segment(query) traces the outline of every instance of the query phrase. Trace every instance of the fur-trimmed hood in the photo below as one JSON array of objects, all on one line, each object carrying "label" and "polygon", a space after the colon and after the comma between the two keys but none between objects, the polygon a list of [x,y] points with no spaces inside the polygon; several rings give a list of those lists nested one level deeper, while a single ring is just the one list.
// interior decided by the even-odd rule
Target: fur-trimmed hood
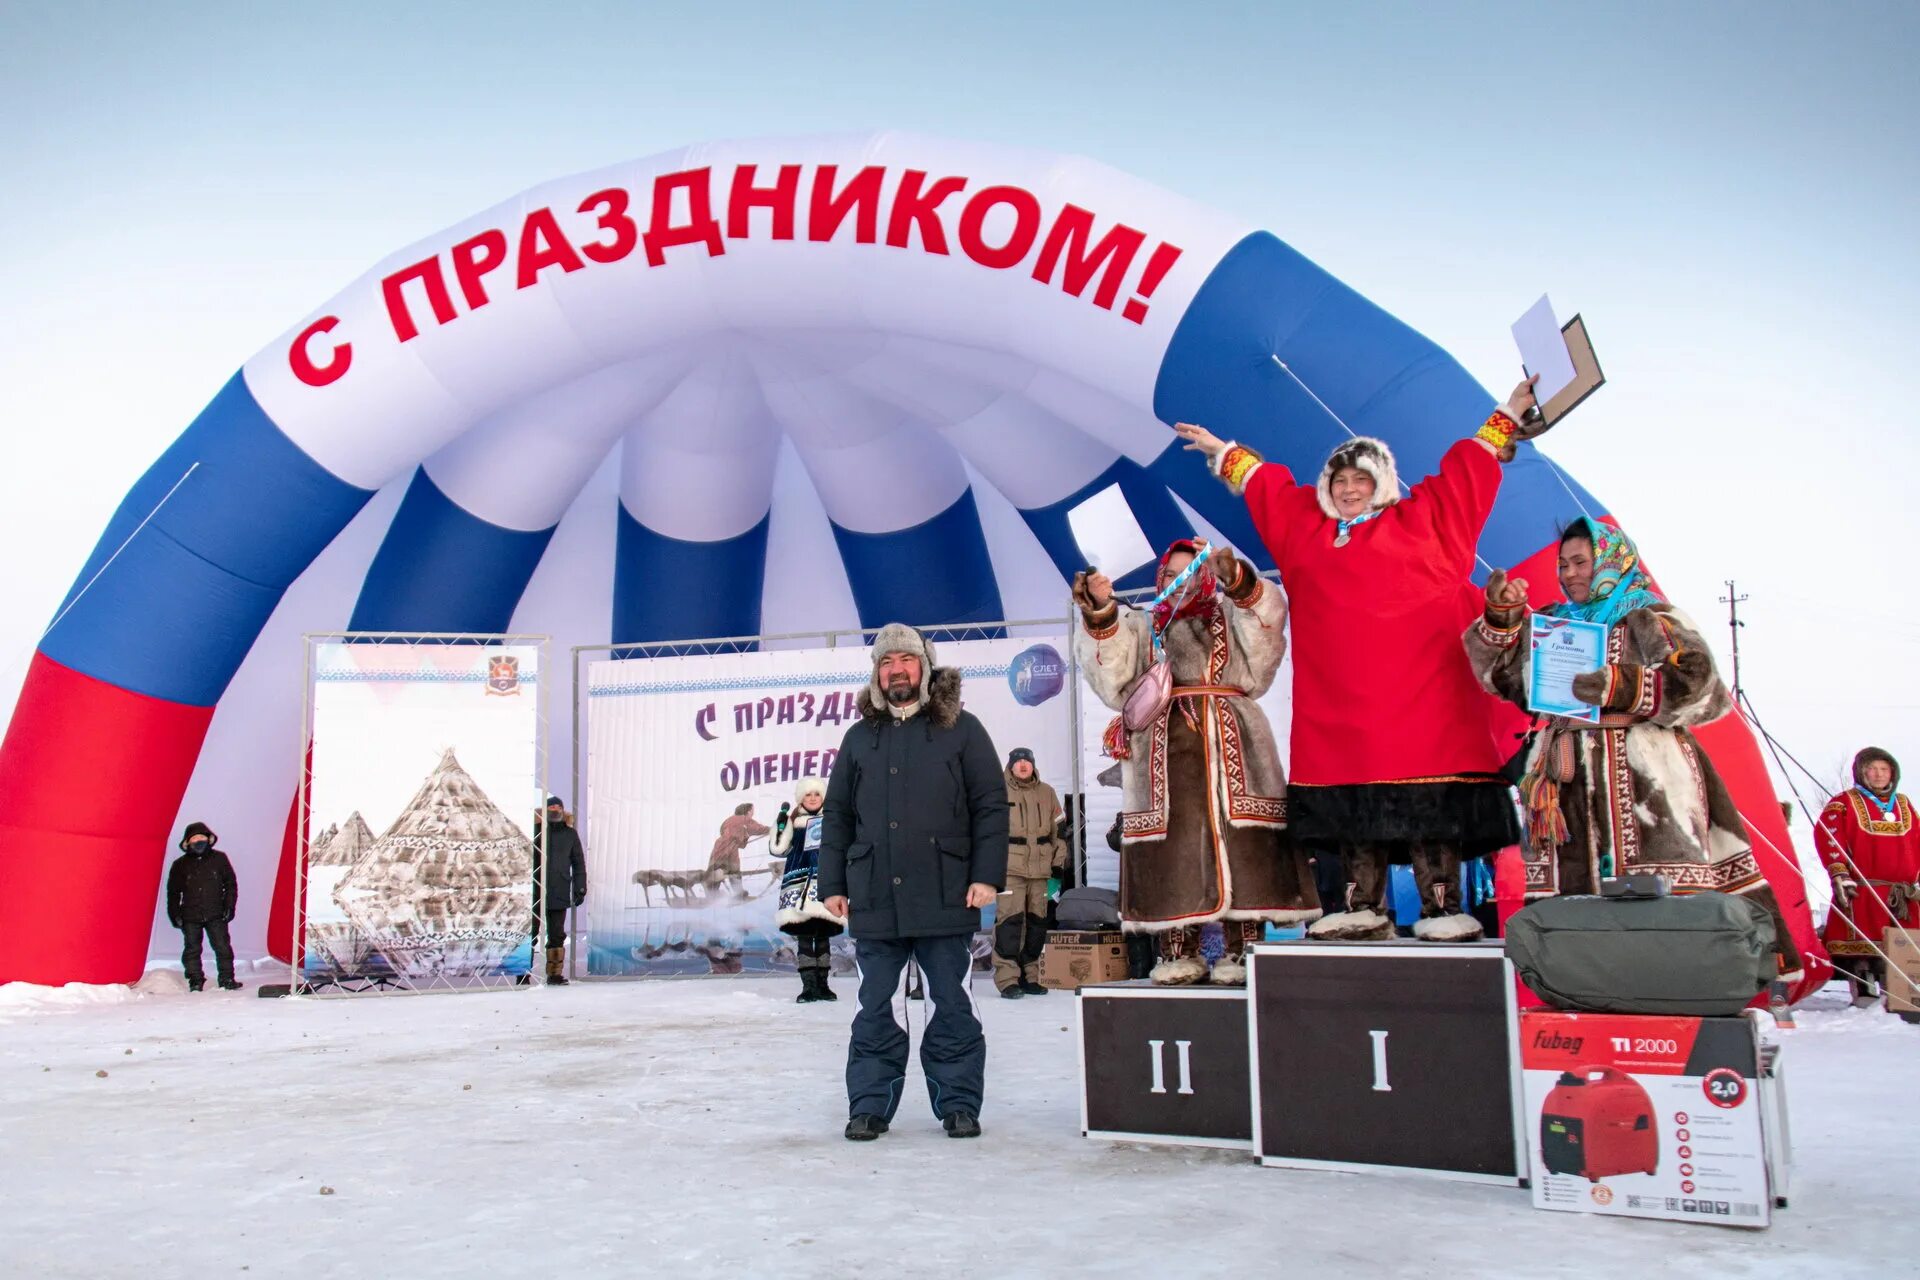
[{"label": "fur-trimmed hood", "polygon": [[1341,517],[1331,497],[1331,480],[1338,471],[1347,467],[1355,467],[1371,476],[1375,482],[1374,509],[1380,509],[1392,505],[1400,500],[1400,486],[1396,463],[1390,448],[1385,442],[1376,438],[1357,436],[1332,452],[1324,466],[1317,483],[1316,490],[1319,505],[1325,515],[1338,521]]},{"label": "fur-trimmed hood", "polygon": [[1856,753],[1852,767],[1852,775],[1854,783],[1857,787],[1866,788],[1864,780],[1864,768],[1869,764],[1875,762],[1885,762],[1892,768],[1891,792],[1898,792],[1901,779],[1900,767],[1897,760],[1888,752],[1883,749],[1869,746]]},{"label": "fur-trimmed hood", "polygon": [[[927,684],[927,695],[923,705],[915,714],[926,714],[940,728],[950,728],[957,722],[961,709],[961,673],[956,667],[932,668]],[[892,715],[891,710],[870,685],[857,695],[857,707],[866,722],[883,721]]]}]

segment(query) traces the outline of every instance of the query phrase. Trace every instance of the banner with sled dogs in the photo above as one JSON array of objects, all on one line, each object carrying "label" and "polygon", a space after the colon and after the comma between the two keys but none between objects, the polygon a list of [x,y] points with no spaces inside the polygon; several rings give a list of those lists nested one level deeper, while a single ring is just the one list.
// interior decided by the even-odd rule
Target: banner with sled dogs
[{"label": "banner with sled dogs", "polygon": [[[844,734],[859,718],[857,698],[871,678],[871,658],[865,646],[590,661],[585,669],[585,828],[590,892],[575,927],[587,931],[587,975],[600,977],[681,976],[793,970],[795,943],[775,923],[783,861],[771,855],[768,843],[783,804],[792,804],[801,779],[828,776]],[[1066,637],[1030,636],[939,642],[938,666],[961,669],[964,707],[983,721],[1001,757],[1020,745],[1034,750],[1041,775],[1064,796],[1072,789],[1072,684]],[[836,969],[851,970],[850,953],[836,957]]]}]

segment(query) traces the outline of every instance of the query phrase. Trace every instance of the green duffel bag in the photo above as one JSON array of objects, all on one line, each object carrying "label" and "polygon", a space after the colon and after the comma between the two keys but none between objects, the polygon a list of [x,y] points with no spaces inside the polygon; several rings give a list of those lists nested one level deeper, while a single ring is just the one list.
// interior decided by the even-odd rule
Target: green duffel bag
[{"label": "green duffel bag", "polygon": [[1574,1011],[1705,1016],[1737,1015],[1777,977],[1776,928],[1765,906],[1748,898],[1712,892],[1678,896],[1639,897],[1561,896],[1538,900],[1511,917],[1505,932],[1505,950],[1526,986],[1553,1007]]}]

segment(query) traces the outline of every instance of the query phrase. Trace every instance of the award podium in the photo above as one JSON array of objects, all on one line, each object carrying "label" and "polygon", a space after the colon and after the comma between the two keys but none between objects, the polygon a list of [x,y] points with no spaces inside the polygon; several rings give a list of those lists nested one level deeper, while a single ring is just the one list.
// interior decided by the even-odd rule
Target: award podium
[{"label": "award podium", "polygon": [[1526,1145],[1522,1129],[1512,973],[1498,942],[1450,945],[1404,941],[1328,944],[1301,941],[1260,944],[1250,949],[1248,987],[1156,987],[1144,981],[1093,985],[1079,989],[1083,1134],[1094,1139],[1246,1150],[1268,1166],[1413,1173],[1514,1186],[1526,1183]]}]

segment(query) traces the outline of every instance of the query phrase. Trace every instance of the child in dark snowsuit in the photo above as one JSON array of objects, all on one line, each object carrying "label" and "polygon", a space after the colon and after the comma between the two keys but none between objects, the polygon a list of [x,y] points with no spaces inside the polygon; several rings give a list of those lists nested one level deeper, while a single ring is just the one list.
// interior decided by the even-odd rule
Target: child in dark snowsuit
[{"label": "child in dark snowsuit", "polygon": [[220,988],[237,991],[242,986],[233,976],[233,956],[228,926],[234,916],[237,900],[237,880],[227,855],[216,847],[217,837],[205,823],[190,823],[179,843],[183,855],[172,864],[167,883],[168,920],[184,934],[183,966],[191,992],[203,990],[205,980],[201,961],[203,932],[212,945]]}]

